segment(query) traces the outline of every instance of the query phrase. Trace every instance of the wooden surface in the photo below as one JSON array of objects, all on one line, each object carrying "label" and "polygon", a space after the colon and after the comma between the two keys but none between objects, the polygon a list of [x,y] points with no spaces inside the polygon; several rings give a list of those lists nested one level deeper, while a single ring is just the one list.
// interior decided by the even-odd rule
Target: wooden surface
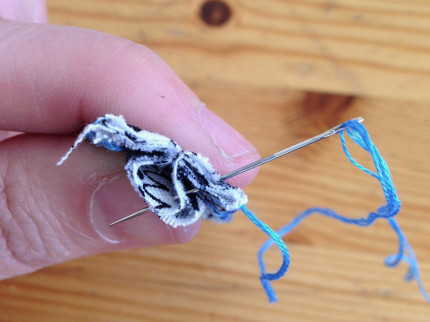
[{"label": "wooden surface", "polygon": [[[151,47],[170,64],[210,108],[226,119],[255,144],[263,156],[314,135],[344,120],[362,115],[371,136],[389,165],[403,205],[398,219],[419,260],[423,282],[430,291],[430,130],[430,2],[421,0],[407,1],[362,0],[356,1],[319,1],[315,0],[269,1],[228,1],[232,12],[230,20],[224,26],[212,27],[204,23],[198,14],[202,1],[86,0],[48,0],[51,22],[100,30],[126,37]],[[237,213],[234,221],[227,225],[204,224],[198,236],[189,244],[140,249],[100,255],[73,261],[0,283],[0,320],[31,321],[334,321],[430,321],[430,305],[424,301],[415,283],[407,283],[402,280],[406,265],[391,270],[382,265],[383,258],[397,250],[396,237],[386,222],[379,222],[367,229],[348,226],[320,217],[312,217],[286,238],[292,260],[290,271],[283,279],[273,284],[280,301],[275,305],[269,305],[259,282],[256,252],[266,237],[242,215]],[[312,206],[332,207],[342,213],[357,217],[377,208],[384,200],[377,183],[350,165],[342,153],[339,138],[334,137],[264,166],[254,183],[247,188],[250,208],[272,228],[279,228],[301,211]],[[274,250],[267,255],[268,268],[276,269],[279,264],[279,254]],[[365,155],[356,149],[352,149],[359,160],[368,165]]]}]

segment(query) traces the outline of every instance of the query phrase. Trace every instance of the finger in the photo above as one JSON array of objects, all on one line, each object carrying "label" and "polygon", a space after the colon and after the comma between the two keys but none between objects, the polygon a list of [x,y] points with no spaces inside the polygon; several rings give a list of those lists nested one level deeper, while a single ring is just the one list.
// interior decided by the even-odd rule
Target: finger
[{"label": "finger", "polygon": [[144,206],[143,200],[139,198],[128,182],[121,168],[124,162],[124,155],[113,153],[106,158],[103,150],[84,145],[81,149],[81,157],[70,156],[70,161],[61,167],[55,167],[55,158],[61,148],[71,138],[36,135],[20,135],[0,143],[2,154],[0,166],[0,228],[0,279],[30,272],[45,266],[91,254],[132,247],[186,242],[194,236],[198,229],[199,223],[187,227],[174,229],[165,224],[151,213],[114,227],[108,225],[114,216],[121,217]]},{"label": "finger", "polygon": [[[18,21],[24,22],[45,23],[47,22],[47,10],[45,0],[0,0],[0,16],[3,18]],[[5,131],[0,131],[0,141],[13,136],[17,134],[17,132]]]},{"label": "finger", "polygon": [[45,0],[0,0],[0,14],[3,18],[21,22],[46,23],[47,21],[47,13]]},{"label": "finger", "polygon": [[[4,98],[0,103],[1,129],[53,134],[78,131],[82,124],[106,113],[123,114],[130,123],[172,137],[186,149],[199,152],[209,157],[217,170],[223,174],[257,158],[254,148],[234,130],[208,110],[165,64],[148,49],[130,42],[106,35],[84,30],[39,25],[37,30],[30,30],[25,26],[14,24],[14,37],[0,44],[0,55],[10,59],[0,71],[0,93]],[[83,144],[61,168],[53,166],[73,140],[74,136],[21,135],[0,143],[1,206],[0,225],[3,234],[0,238],[0,252],[4,253],[0,260],[0,269],[4,277],[27,272],[57,262],[103,251],[145,245],[188,241],[198,229],[198,225],[181,229],[171,229],[152,215],[142,216],[132,221],[110,228],[106,224],[144,206],[122,174],[123,156]],[[241,175],[235,184],[248,184],[256,174],[251,172]],[[32,52],[31,64],[22,52]],[[53,39],[58,40],[56,47],[51,45]],[[9,63],[15,64],[12,71],[9,67]],[[7,49],[2,45],[11,41]],[[84,55],[82,48],[88,49]]]},{"label": "finger", "polygon": [[[75,28],[45,25],[28,25],[0,22],[0,39],[5,39],[0,44],[0,57],[2,57],[2,68],[0,72],[0,116],[2,120],[0,130],[41,133],[70,133],[79,131],[84,123],[91,123],[98,117],[107,113],[123,114],[128,122],[150,131],[158,132],[175,140],[185,149],[201,153],[209,157],[217,170],[223,174],[235,169],[251,158],[255,158],[255,148],[232,128],[204,106],[196,96],[160,58],[144,46],[116,37],[93,31]],[[253,175],[245,174],[236,184],[247,184]]]}]

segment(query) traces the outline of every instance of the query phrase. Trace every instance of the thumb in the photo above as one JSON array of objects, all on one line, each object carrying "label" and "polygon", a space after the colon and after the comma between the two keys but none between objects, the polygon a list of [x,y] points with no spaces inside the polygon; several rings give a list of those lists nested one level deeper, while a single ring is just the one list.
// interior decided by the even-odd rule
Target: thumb
[{"label": "thumb", "polygon": [[197,233],[200,223],[176,229],[166,225],[150,212],[131,221],[112,227],[108,225],[113,219],[124,216],[146,206],[133,189],[127,179],[122,168],[126,157],[120,153],[110,153],[89,145],[83,145],[60,168],[55,165],[60,156],[59,151],[71,143],[72,137],[57,137],[25,134],[14,137],[1,143],[2,158],[0,165],[1,180],[0,187],[0,205],[1,209],[0,224],[0,277],[5,278],[33,271],[42,267],[75,258],[97,253],[134,247],[187,242]]},{"label": "thumb", "polygon": [[[254,147],[228,125],[204,106],[163,61],[147,48],[119,38],[87,30],[47,25],[20,25],[8,22],[0,22],[0,37],[9,40],[0,44],[0,56],[8,58],[1,63],[0,74],[0,118],[0,130],[18,131],[27,133],[0,142],[0,277],[5,278],[33,271],[42,267],[82,256],[114,250],[142,246],[184,242],[190,240],[198,230],[199,224],[174,229],[166,225],[151,213],[113,227],[107,224],[146,206],[127,181],[123,168],[125,155],[85,144],[81,145],[61,167],[55,167],[56,163],[72,143],[83,124],[91,122],[105,113],[122,114],[130,124],[171,137],[186,150],[198,152],[208,157],[217,171],[223,174],[255,160],[258,156]],[[231,184],[243,186],[253,179],[256,172],[250,171],[234,179]],[[27,60],[31,52],[31,62]]]}]

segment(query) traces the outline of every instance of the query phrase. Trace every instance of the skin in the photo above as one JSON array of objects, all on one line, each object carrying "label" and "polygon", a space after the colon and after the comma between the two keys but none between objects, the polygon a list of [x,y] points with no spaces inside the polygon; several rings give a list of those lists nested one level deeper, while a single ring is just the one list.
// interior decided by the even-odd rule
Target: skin
[{"label": "skin", "polygon": [[[124,155],[85,144],[81,145],[60,168],[55,164],[68,149],[84,125],[107,113],[123,115],[128,122],[142,128],[168,136],[180,144],[183,149],[198,152],[209,157],[215,168],[223,174],[258,159],[258,155],[254,147],[232,128],[208,109],[198,98],[156,54],[144,46],[110,35],[86,29],[48,25],[44,0],[0,0],[0,58],[0,194],[0,279],[31,272],[53,264],[97,253],[144,246],[187,242],[193,238],[199,229],[200,223],[174,229],[166,225],[151,213],[113,227],[107,224],[145,206],[128,182],[123,169]],[[232,185],[245,186],[255,177],[257,171],[249,171],[229,181]]]}]

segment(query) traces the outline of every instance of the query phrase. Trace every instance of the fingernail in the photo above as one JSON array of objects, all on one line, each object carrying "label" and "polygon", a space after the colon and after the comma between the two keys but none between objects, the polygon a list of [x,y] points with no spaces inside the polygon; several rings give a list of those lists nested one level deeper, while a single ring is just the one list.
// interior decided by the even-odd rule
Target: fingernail
[{"label": "fingernail", "polygon": [[152,213],[147,213],[119,224],[111,226],[109,224],[136,211],[146,207],[144,201],[133,188],[125,175],[118,175],[115,177],[104,180],[96,190],[91,201],[89,216],[94,229],[102,239],[112,244],[124,243],[128,246],[144,246],[165,244],[180,243],[190,240],[196,233],[198,227],[174,228],[167,225]]},{"label": "fingernail", "polygon": [[199,112],[201,125],[203,128],[209,135],[215,144],[221,151],[224,157],[231,159],[241,156],[256,152],[256,148],[232,127],[218,116],[202,104]]}]

